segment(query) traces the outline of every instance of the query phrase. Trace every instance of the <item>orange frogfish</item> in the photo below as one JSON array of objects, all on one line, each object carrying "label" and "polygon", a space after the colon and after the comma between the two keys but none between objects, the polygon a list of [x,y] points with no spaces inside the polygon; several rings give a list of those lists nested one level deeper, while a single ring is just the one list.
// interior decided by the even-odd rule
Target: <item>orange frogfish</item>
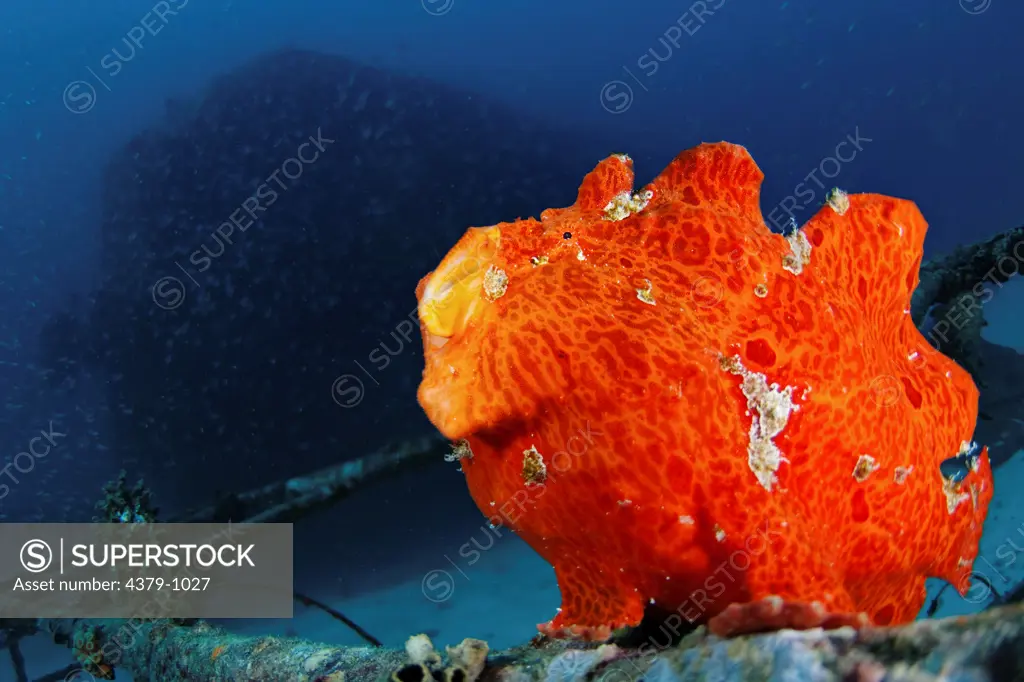
[{"label": "orange frogfish", "polygon": [[[925,600],[925,577],[940,577],[966,593],[993,486],[988,455],[972,443],[979,394],[969,374],[930,346],[911,320],[910,299],[917,282],[927,224],[914,203],[885,196],[834,191],[810,222],[784,236],[767,229],[758,204],[763,174],[744,147],[718,142],[682,152],[651,184],[636,192],[631,158],[611,155],[584,178],[573,207],[545,210],[539,218],[470,229],[416,289],[426,363],[418,400],[435,426],[456,444],[450,459],[459,459],[474,501],[492,522],[512,528],[555,569],[563,605],[541,631],[553,636],[598,639],[639,623],[648,608],[678,616],[722,636],[769,629],[901,624],[915,619]],[[961,464],[956,475],[943,474],[946,460]]]}]

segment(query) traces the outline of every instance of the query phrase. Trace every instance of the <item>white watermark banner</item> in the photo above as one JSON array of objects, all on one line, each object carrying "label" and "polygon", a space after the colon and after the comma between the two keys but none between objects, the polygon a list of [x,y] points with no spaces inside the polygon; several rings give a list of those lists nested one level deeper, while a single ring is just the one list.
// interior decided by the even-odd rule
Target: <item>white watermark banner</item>
[{"label": "white watermark banner", "polygon": [[293,608],[293,537],[291,524],[0,524],[0,612],[7,618],[292,618]]}]

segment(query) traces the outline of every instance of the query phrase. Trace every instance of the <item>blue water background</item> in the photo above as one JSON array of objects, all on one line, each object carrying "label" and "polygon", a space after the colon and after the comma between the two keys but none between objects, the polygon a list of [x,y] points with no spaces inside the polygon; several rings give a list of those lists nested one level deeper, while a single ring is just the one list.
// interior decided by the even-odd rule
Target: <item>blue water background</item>
[{"label": "blue water background", "polygon": [[[727,0],[700,22],[687,2],[550,1],[478,2],[459,0],[439,16],[439,4],[415,0],[189,1],[145,38],[115,76],[109,69],[112,48],[128,54],[124,38],[142,23],[153,4],[112,0],[103,4],[52,0],[10,0],[0,5],[0,397],[0,454],[8,458],[55,418],[69,436],[61,456],[42,461],[1,505],[5,520],[86,518],[100,486],[123,464],[107,455],[101,405],[70,404],[39,381],[34,339],[48,314],[75,292],[86,293],[97,278],[100,170],[112,151],[165,116],[169,100],[189,97],[219,76],[276,47],[293,46],[337,54],[467,88],[559,126],[598,133],[616,147],[593,150],[594,160],[619,150],[649,161],[637,169],[640,180],[650,179],[678,151],[704,141],[726,140],[746,145],[766,174],[762,205],[766,216],[850,136],[867,141],[830,185],[915,199],[931,225],[925,251],[932,256],[1023,222],[1024,80],[1023,3],[1008,1],[907,0],[900,3]],[[359,549],[361,567],[394,565],[395,547],[439,544],[446,531],[405,522],[423,509],[415,502],[367,494],[355,523],[370,530],[350,536]],[[453,509],[470,529],[480,520],[456,486],[425,517],[434,522]],[[77,80],[96,90],[95,107],[77,114],[67,106],[66,89]],[[316,524],[299,537],[306,552],[335,551]],[[796,213],[801,222],[817,209],[825,193],[814,186],[814,197]],[[394,543],[373,542],[373,528],[399,528]],[[449,485],[448,472],[434,473],[422,485]],[[202,501],[164,500],[170,506]],[[652,48],[663,60],[652,68]]]}]

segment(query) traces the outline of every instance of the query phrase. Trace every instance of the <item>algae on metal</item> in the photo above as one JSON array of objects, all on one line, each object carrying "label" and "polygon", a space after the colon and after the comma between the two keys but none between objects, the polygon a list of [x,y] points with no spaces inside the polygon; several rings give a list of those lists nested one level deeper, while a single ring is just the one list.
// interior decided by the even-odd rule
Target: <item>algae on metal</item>
[{"label": "algae on metal", "polygon": [[[778,682],[796,679],[823,682],[882,679],[888,682],[923,682],[945,680],[1024,680],[1024,605],[1017,604],[990,610],[972,616],[919,621],[897,628],[784,631],[726,639],[709,636],[702,627],[673,646],[590,644],[537,638],[533,643],[491,654],[478,682],[582,682],[593,679],[602,682],[680,682],[692,680],[752,680]],[[411,662],[406,651],[365,647],[335,647],[291,638],[238,636],[201,621],[187,626],[154,621],[128,625],[125,620],[83,621],[40,621],[39,626],[67,643],[86,628],[96,637],[105,658],[100,662],[132,675],[135,682],[237,682],[385,682]]]}]

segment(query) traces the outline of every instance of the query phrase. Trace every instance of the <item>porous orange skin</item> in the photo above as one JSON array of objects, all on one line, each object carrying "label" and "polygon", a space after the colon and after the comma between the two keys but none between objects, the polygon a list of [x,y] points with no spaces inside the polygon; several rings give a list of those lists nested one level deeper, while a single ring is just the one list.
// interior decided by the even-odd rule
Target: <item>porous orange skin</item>
[{"label": "porous orange skin", "polygon": [[[783,267],[792,243],[765,227],[758,203],[763,174],[742,146],[709,143],[682,153],[646,189],[654,194],[644,209],[620,221],[606,220],[604,209],[617,194],[633,191],[632,161],[610,156],[585,178],[574,207],[546,210],[540,218],[501,224],[498,254],[478,267],[494,266],[509,277],[505,293],[478,309],[466,327],[439,346],[424,327],[425,370],[418,397],[429,418],[447,438],[467,440],[473,455],[461,462],[472,496],[484,515],[513,529],[556,569],[563,607],[542,630],[559,636],[605,637],[612,628],[637,624],[650,603],[697,623],[710,621],[723,634],[769,627],[854,623],[862,611],[877,625],[913,621],[925,599],[925,576],[940,576],[965,593],[993,487],[986,450],[966,477],[947,491],[968,496],[950,512],[939,465],[972,439],[979,395],[968,373],[931,347],[910,320],[910,296],[918,281],[926,223],[914,203],[879,195],[850,195],[848,210],[824,206],[802,230],[812,249],[799,275]],[[791,391],[796,408],[773,441],[784,457],[770,491],[752,472],[748,454],[753,419],[737,366]],[[534,447],[547,467],[547,479],[524,474],[524,453]],[[870,455],[878,467],[860,480],[853,474],[862,455]],[[475,240],[472,229],[447,257],[465,257]]]}]

